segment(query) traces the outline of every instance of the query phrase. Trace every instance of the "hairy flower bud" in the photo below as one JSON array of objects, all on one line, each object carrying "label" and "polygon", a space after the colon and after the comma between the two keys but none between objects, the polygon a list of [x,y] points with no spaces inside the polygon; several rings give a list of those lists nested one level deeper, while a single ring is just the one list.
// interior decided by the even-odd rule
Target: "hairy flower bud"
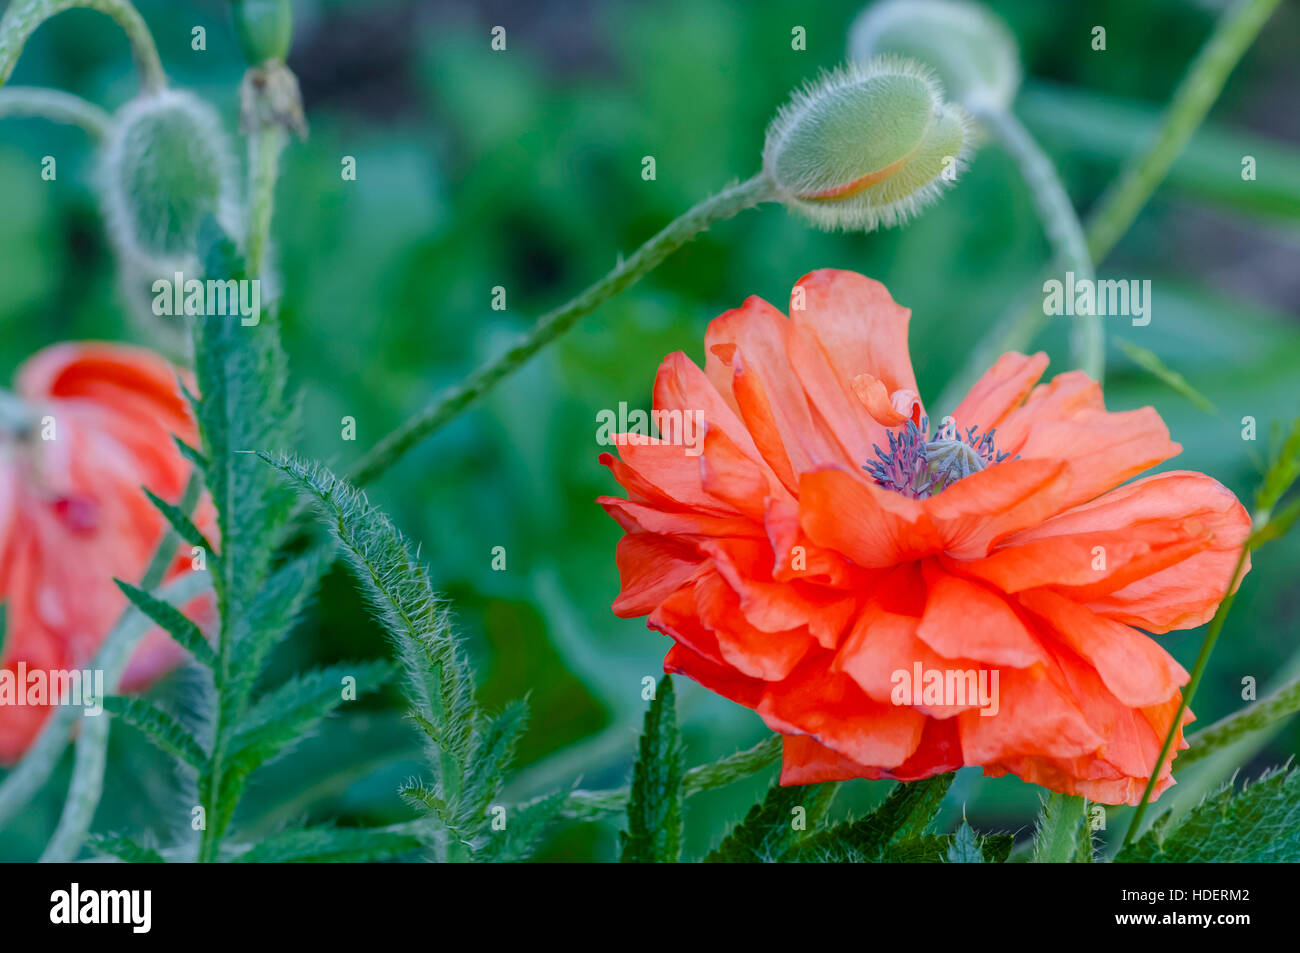
[{"label": "hairy flower bud", "polygon": [[853,64],[835,71],[796,94],[769,125],[764,152],[764,170],[782,202],[823,227],[863,230],[899,224],[938,197],[945,185],[953,181],[964,162],[969,120],[961,109],[944,101],[941,87],[929,70],[900,57],[881,57],[866,63]]},{"label": "hairy flower bud", "polygon": [[1021,74],[1015,39],[1002,21],[981,5],[965,0],[880,0],[861,13],[850,29],[849,59],[863,63],[885,53],[913,58],[934,70],[949,97],[974,113],[985,108],[1004,110],[1010,106],[1020,84]]},{"label": "hairy flower bud", "polygon": [[123,257],[157,274],[184,267],[195,259],[199,225],[209,213],[232,231],[239,217],[232,155],[219,119],[212,107],[191,94],[171,89],[140,96],[117,112],[100,160],[99,176],[110,238]]},{"label": "hairy flower bud", "polygon": [[232,0],[232,17],[239,45],[249,65],[260,66],[268,62],[282,63],[287,57],[290,47],[292,31],[292,15],[289,0]]}]

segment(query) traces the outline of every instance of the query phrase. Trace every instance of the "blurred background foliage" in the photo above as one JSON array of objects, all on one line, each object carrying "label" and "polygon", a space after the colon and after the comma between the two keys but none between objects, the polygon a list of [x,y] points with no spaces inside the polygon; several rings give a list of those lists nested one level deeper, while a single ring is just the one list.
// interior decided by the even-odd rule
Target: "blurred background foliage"
[{"label": "blurred background foliage", "polygon": [[[859,0],[666,0],[654,4],[587,0],[303,0],[290,63],[301,79],[312,135],[287,151],[274,230],[288,348],[307,409],[301,453],[344,466],[387,431],[703,196],[757,169],[766,121],[796,85],[840,61]],[[455,610],[491,705],[528,693],[533,715],[511,796],[525,798],[561,785],[612,786],[626,781],[642,713],[641,678],[659,675],[667,641],[637,621],[615,619],[617,527],[592,501],[618,489],[597,458],[595,413],[622,401],[648,408],[657,363],[677,349],[702,362],[703,329],[712,317],[754,293],[784,308],[792,283],[815,267],[852,268],[882,280],[913,313],[911,345],[922,390],[932,401],[992,320],[1034,293],[1049,252],[1030,200],[1007,155],[986,146],[953,192],[907,228],[859,236],[818,233],[772,205],[716,227],[585,323],[412,455],[371,491],[413,539]],[[1207,471],[1245,497],[1252,494],[1272,423],[1292,418],[1300,395],[1300,112],[1296,111],[1300,9],[1285,3],[1236,71],[1200,134],[1099,274],[1153,280],[1153,319],[1147,328],[1110,318],[1109,407],[1157,406],[1185,451],[1173,465]],[[1142,147],[1222,4],[1163,0],[1062,3],[993,2],[1019,38],[1029,79],[1016,110],[1058,163],[1077,207],[1086,212],[1129,154]],[[6,375],[37,348],[64,339],[104,338],[173,349],[175,330],[130,305],[118,286],[94,194],[92,146],[80,131],[31,119],[0,122],[0,371]],[[355,707],[258,779],[237,820],[246,837],[298,820],[380,823],[410,819],[395,787],[421,768],[416,741],[395,694]],[[1194,707],[1203,726],[1240,707],[1242,678],[1256,678],[1261,694],[1300,668],[1299,534],[1259,554]],[[75,10],[35,34],[12,81],[61,87],[114,109],[135,93],[126,41],[105,17]],[[221,0],[140,0],[172,80],[209,98],[234,134],[241,63]],[[189,818],[162,758],[130,731],[115,731],[97,830],[156,830]],[[277,663],[283,672],[387,651],[345,573],[336,570]],[[678,680],[689,764],[702,763],[766,736],[758,716]],[[948,799],[947,819],[966,813],[977,829],[1028,833],[1038,789],[964,770]],[[688,856],[699,856],[770,780],[772,773],[693,799],[688,808]],[[1267,741],[1200,764],[1169,797],[1183,804],[1247,758],[1253,773],[1298,751],[1300,724],[1292,723]],[[35,858],[57,820],[71,757],[45,792],[0,838],[0,860]],[[563,826],[542,856],[569,861],[615,857],[614,824]],[[1153,351],[1217,406],[1212,416],[1143,372],[1114,345],[1119,338]],[[845,785],[837,810],[860,810],[881,798],[886,784]],[[1199,629],[1162,639],[1187,668],[1201,640]],[[1039,342],[1063,369],[1066,325],[1054,324]],[[507,26],[508,51],[490,51],[489,30]],[[58,157],[58,180],[40,181],[42,156]],[[1258,181],[1241,181],[1241,157],[1257,157]],[[342,416],[357,418],[357,443],[340,440]],[[342,156],[357,157],[357,181],[340,180]],[[1241,418],[1259,420],[1260,440],[1243,442]],[[1107,51],[1090,49],[1092,26],[1107,28]],[[206,27],[207,51],[191,51],[192,27]],[[506,547],[507,571],[489,569],[494,546]],[[791,50],[793,26],[807,28],[807,51]],[[489,308],[496,285],[507,288],[507,311]],[[155,689],[185,695],[184,672]],[[644,155],[656,157],[657,180],[642,181]]]}]

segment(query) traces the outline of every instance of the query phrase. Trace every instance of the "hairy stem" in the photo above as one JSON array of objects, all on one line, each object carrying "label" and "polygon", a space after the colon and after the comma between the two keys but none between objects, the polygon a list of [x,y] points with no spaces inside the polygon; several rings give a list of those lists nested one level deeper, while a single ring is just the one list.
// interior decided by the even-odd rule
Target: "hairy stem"
[{"label": "hairy stem", "polygon": [[[989,126],[1015,160],[1031,193],[1045,232],[1053,248],[1057,267],[1063,272],[1073,272],[1076,280],[1090,282],[1094,279],[1094,267],[1082,225],[1053,163],[1020,122],[1007,109],[981,109],[976,116]],[[1071,342],[1074,364],[1095,380],[1101,381],[1104,373],[1104,332],[1100,316],[1094,307],[1092,314],[1077,315],[1071,333]]]},{"label": "hairy stem", "polygon": [[11,86],[0,90],[0,119],[12,117],[21,118],[43,118],[54,122],[78,126],[97,140],[104,140],[111,125],[111,117],[107,112],[80,97],[54,89],[39,87]]},{"label": "hairy stem", "polygon": [[275,186],[277,182],[280,156],[287,142],[287,133],[282,127],[273,125],[255,130],[249,137],[249,201],[247,247],[248,272],[251,277],[261,277],[273,218]]},{"label": "hairy stem", "polygon": [[[1085,234],[1093,262],[1102,262],[1129,227],[1158,187],[1220,93],[1230,73],[1278,5],[1279,0],[1240,0],[1220,16],[1212,33],[1186,71],[1165,112],[1159,129],[1152,143],[1132,157],[1087,218]],[[939,407],[955,408],[978,377],[1003,352],[1025,350],[1047,320],[1038,303],[1029,307],[1009,310],[975,349],[941,396]]]},{"label": "hairy stem", "polygon": [[550,343],[574,326],[578,321],[649,273],[682,245],[717,222],[730,218],[742,211],[775,198],[769,181],[761,174],[706,199],[668,225],[598,281],[564,305],[542,316],[523,340],[497,358],[477,370],[437,402],[412,417],[382,439],[346,475],[353,484],[365,485],[386,472],[409,450],[449,422],[519,368]]},{"label": "hairy stem", "polygon": [[28,38],[46,20],[69,9],[80,8],[95,10],[110,16],[125,32],[131,45],[133,56],[140,73],[142,87],[147,91],[158,91],[166,86],[166,78],[152,35],[143,19],[129,0],[13,0],[0,23],[0,87],[6,83]]},{"label": "hairy stem", "polygon": [[1264,729],[1300,711],[1300,677],[1293,680],[1267,697],[1190,736],[1189,740],[1191,747],[1179,755],[1178,762],[1180,769],[1198,762],[1250,734]]},{"label": "hairy stem", "polygon": [[1041,813],[1033,847],[1033,863],[1049,863],[1070,862],[1076,860],[1081,846],[1081,827],[1086,826],[1086,800],[1081,797],[1051,791]]},{"label": "hairy stem", "polygon": [[[688,796],[727,785],[756,773],[779,759],[781,751],[781,737],[775,735],[745,750],[688,770],[683,777],[683,795]],[[574,790],[569,796],[560,816],[576,819],[592,819],[619,813],[626,809],[630,795],[630,787],[623,787],[601,791]]]}]

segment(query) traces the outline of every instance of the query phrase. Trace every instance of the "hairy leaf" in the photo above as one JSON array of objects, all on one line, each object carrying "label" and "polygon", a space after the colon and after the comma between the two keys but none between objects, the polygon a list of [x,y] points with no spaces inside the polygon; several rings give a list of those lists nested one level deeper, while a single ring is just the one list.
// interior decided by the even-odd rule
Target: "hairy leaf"
[{"label": "hairy leaf", "polygon": [[501,832],[492,831],[487,841],[479,851],[476,859],[481,861],[502,862],[516,862],[528,859],[535,850],[545,830],[559,815],[570,792],[566,789],[561,789],[525,806],[513,809],[508,816],[506,829]]},{"label": "hairy leaf", "polygon": [[352,677],[357,694],[373,691],[383,686],[391,676],[391,667],[382,661],[361,663],[344,663],[296,676],[259,699],[235,732],[230,747],[232,761],[249,771],[282,753],[308,734],[328,715],[344,703],[344,680]]},{"label": "hairy leaf", "polygon": [[945,860],[950,863],[984,863],[985,859],[975,834],[968,822],[964,818],[945,856]]},{"label": "hairy leaf", "polygon": [[213,563],[219,558],[216,551],[182,508],[168,503],[156,495],[146,487],[141,488],[154,506],[160,512],[182,540],[192,546],[202,547],[210,556]]},{"label": "hairy leaf", "polygon": [[1212,862],[1300,862],[1300,770],[1276,770],[1237,790],[1230,784],[1176,821],[1167,814],[1143,837],[1122,849],[1116,857],[1117,862],[1195,863]]},{"label": "hairy leaf", "polygon": [[262,458],[315,497],[364,593],[393,642],[405,673],[405,690],[414,707],[414,719],[431,741],[429,758],[433,774],[433,796],[455,816],[462,789],[477,767],[470,764],[471,752],[484,750],[480,742],[476,748],[476,731],[482,726],[471,673],[454,636],[447,608],[434,591],[424,566],[419,562],[409,543],[382,512],[371,506],[363,494],[319,465],[306,465],[290,458]]},{"label": "hairy leaf", "polygon": [[175,607],[120,579],[113,579],[117,586],[138,609],[166,631],[199,662],[209,668],[215,668],[217,661],[216,653],[198,626]]},{"label": "hairy leaf", "polygon": [[879,861],[885,859],[886,849],[890,844],[919,838],[934,819],[955,775],[947,773],[920,781],[898,784],[880,806],[863,818],[843,823],[809,837],[802,848],[814,853],[824,860],[833,859],[836,853],[851,854],[855,860]]},{"label": "hairy leaf", "polygon": [[121,718],[144,733],[156,746],[196,769],[202,767],[206,760],[207,755],[196,739],[169,714],[139,697],[110,696],[104,699],[105,709]]},{"label": "hairy leaf", "polygon": [[675,695],[671,677],[666,675],[661,681],[645,716],[638,757],[634,767],[628,806],[628,831],[622,834],[622,862],[639,863],[675,862],[679,860],[682,846],[682,816],[684,761],[680,735],[676,722]]},{"label": "hairy leaf", "polygon": [[273,648],[285,638],[312,597],[322,577],[332,563],[335,552],[332,542],[314,547],[276,569],[253,599],[234,637],[235,645],[233,668],[224,685],[225,703],[236,722],[244,717],[247,702]]},{"label": "hairy leaf", "polygon": [[100,853],[127,863],[164,863],[165,859],[157,850],[141,845],[129,838],[119,835],[92,835],[89,839],[90,846]]},{"label": "hairy leaf", "polygon": [[419,837],[409,832],[387,829],[317,827],[280,832],[263,839],[251,849],[236,858],[236,862],[247,863],[325,862],[358,863],[392,859],[419,850],[423,845]]},{"label": "hairy leaf", "polygon": [[798,844],[805,838],[807,828],[813,826],[822,819],[829,807],[837,786],[833,784],[797,786],[783,786],[778,783],[772,786],[763,801],[753,806],[741,823],[726,836],[718,847],[705,858],[705,863],[736,862],[777,862],[798,857]]},{"label": "hairy leaf", "polygon": [[1050,862],[1070,862],[1076,860],[1081,844],[1081,828],[1088,825],[1085,799],[1078,797],[1054,792],[1042,799],[1033,846],[1033,861],[1037,863]]}]

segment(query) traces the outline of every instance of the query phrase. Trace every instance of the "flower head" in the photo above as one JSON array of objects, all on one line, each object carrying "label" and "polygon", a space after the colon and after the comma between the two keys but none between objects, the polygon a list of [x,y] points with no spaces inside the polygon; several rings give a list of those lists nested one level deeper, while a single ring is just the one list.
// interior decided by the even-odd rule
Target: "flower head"
[{"label": "flower head", "polygon": [[[142,484],[166,500],[179,498],[190,469],[173,442],[173,434],[193,444],[196,432],[173,367],[150,352],[112,344],[66,343],[39,351],[18,370],[15,394],[0,393],[0,600],[5,608],[7,633],[0,665],[13,673],[21,661],[29,672],[79,669],[87,664],[127,603],[112,578],[138,581],[164,530],[163,519],[141,490]],[[122,687],[128,690],[148,684],[181,660],[181,649],[159,629],[145,636],[125,672]],[[0,762],[20,757],[49,712],[45,706],[7,705],[0,707]],[[173,576],[190,567],[188,547],[171,569]]]},{"label": "flower head", "polygon": [[[649,625],[675,640],[664,666],[750,708],[784,738],[783,783],[807,783],[856,777],[913,780],[971,765],[1107,803],[1137,802],[1177,709],[1187,673],[1150,635],[1207,622],[1224,596],[1250,520],[1231,492],[1201,473],[1170,471],[1125,482],[1181,451],[1153,408],[1108,412],[1098,383],[1073,370],[1041,384],[1046,355],[1004,354],[932,434],[907,352],[908,310],[896,304],[882,284],[852,273],[826,270],[809,274],[797,284],[790,318],[756,297],[715,319],[706,333],[704,370],[679,352],[664,359],[654,387],[655,410],[699,411],[707,424],[702,455],[669,443],[641,440],[603,458],[628,495],[599,501],[626,531],[616,553],[623,586],[613,610],[623,617],[649,616]],[[1174,782],[1166,767],[1157,790]]]}]

